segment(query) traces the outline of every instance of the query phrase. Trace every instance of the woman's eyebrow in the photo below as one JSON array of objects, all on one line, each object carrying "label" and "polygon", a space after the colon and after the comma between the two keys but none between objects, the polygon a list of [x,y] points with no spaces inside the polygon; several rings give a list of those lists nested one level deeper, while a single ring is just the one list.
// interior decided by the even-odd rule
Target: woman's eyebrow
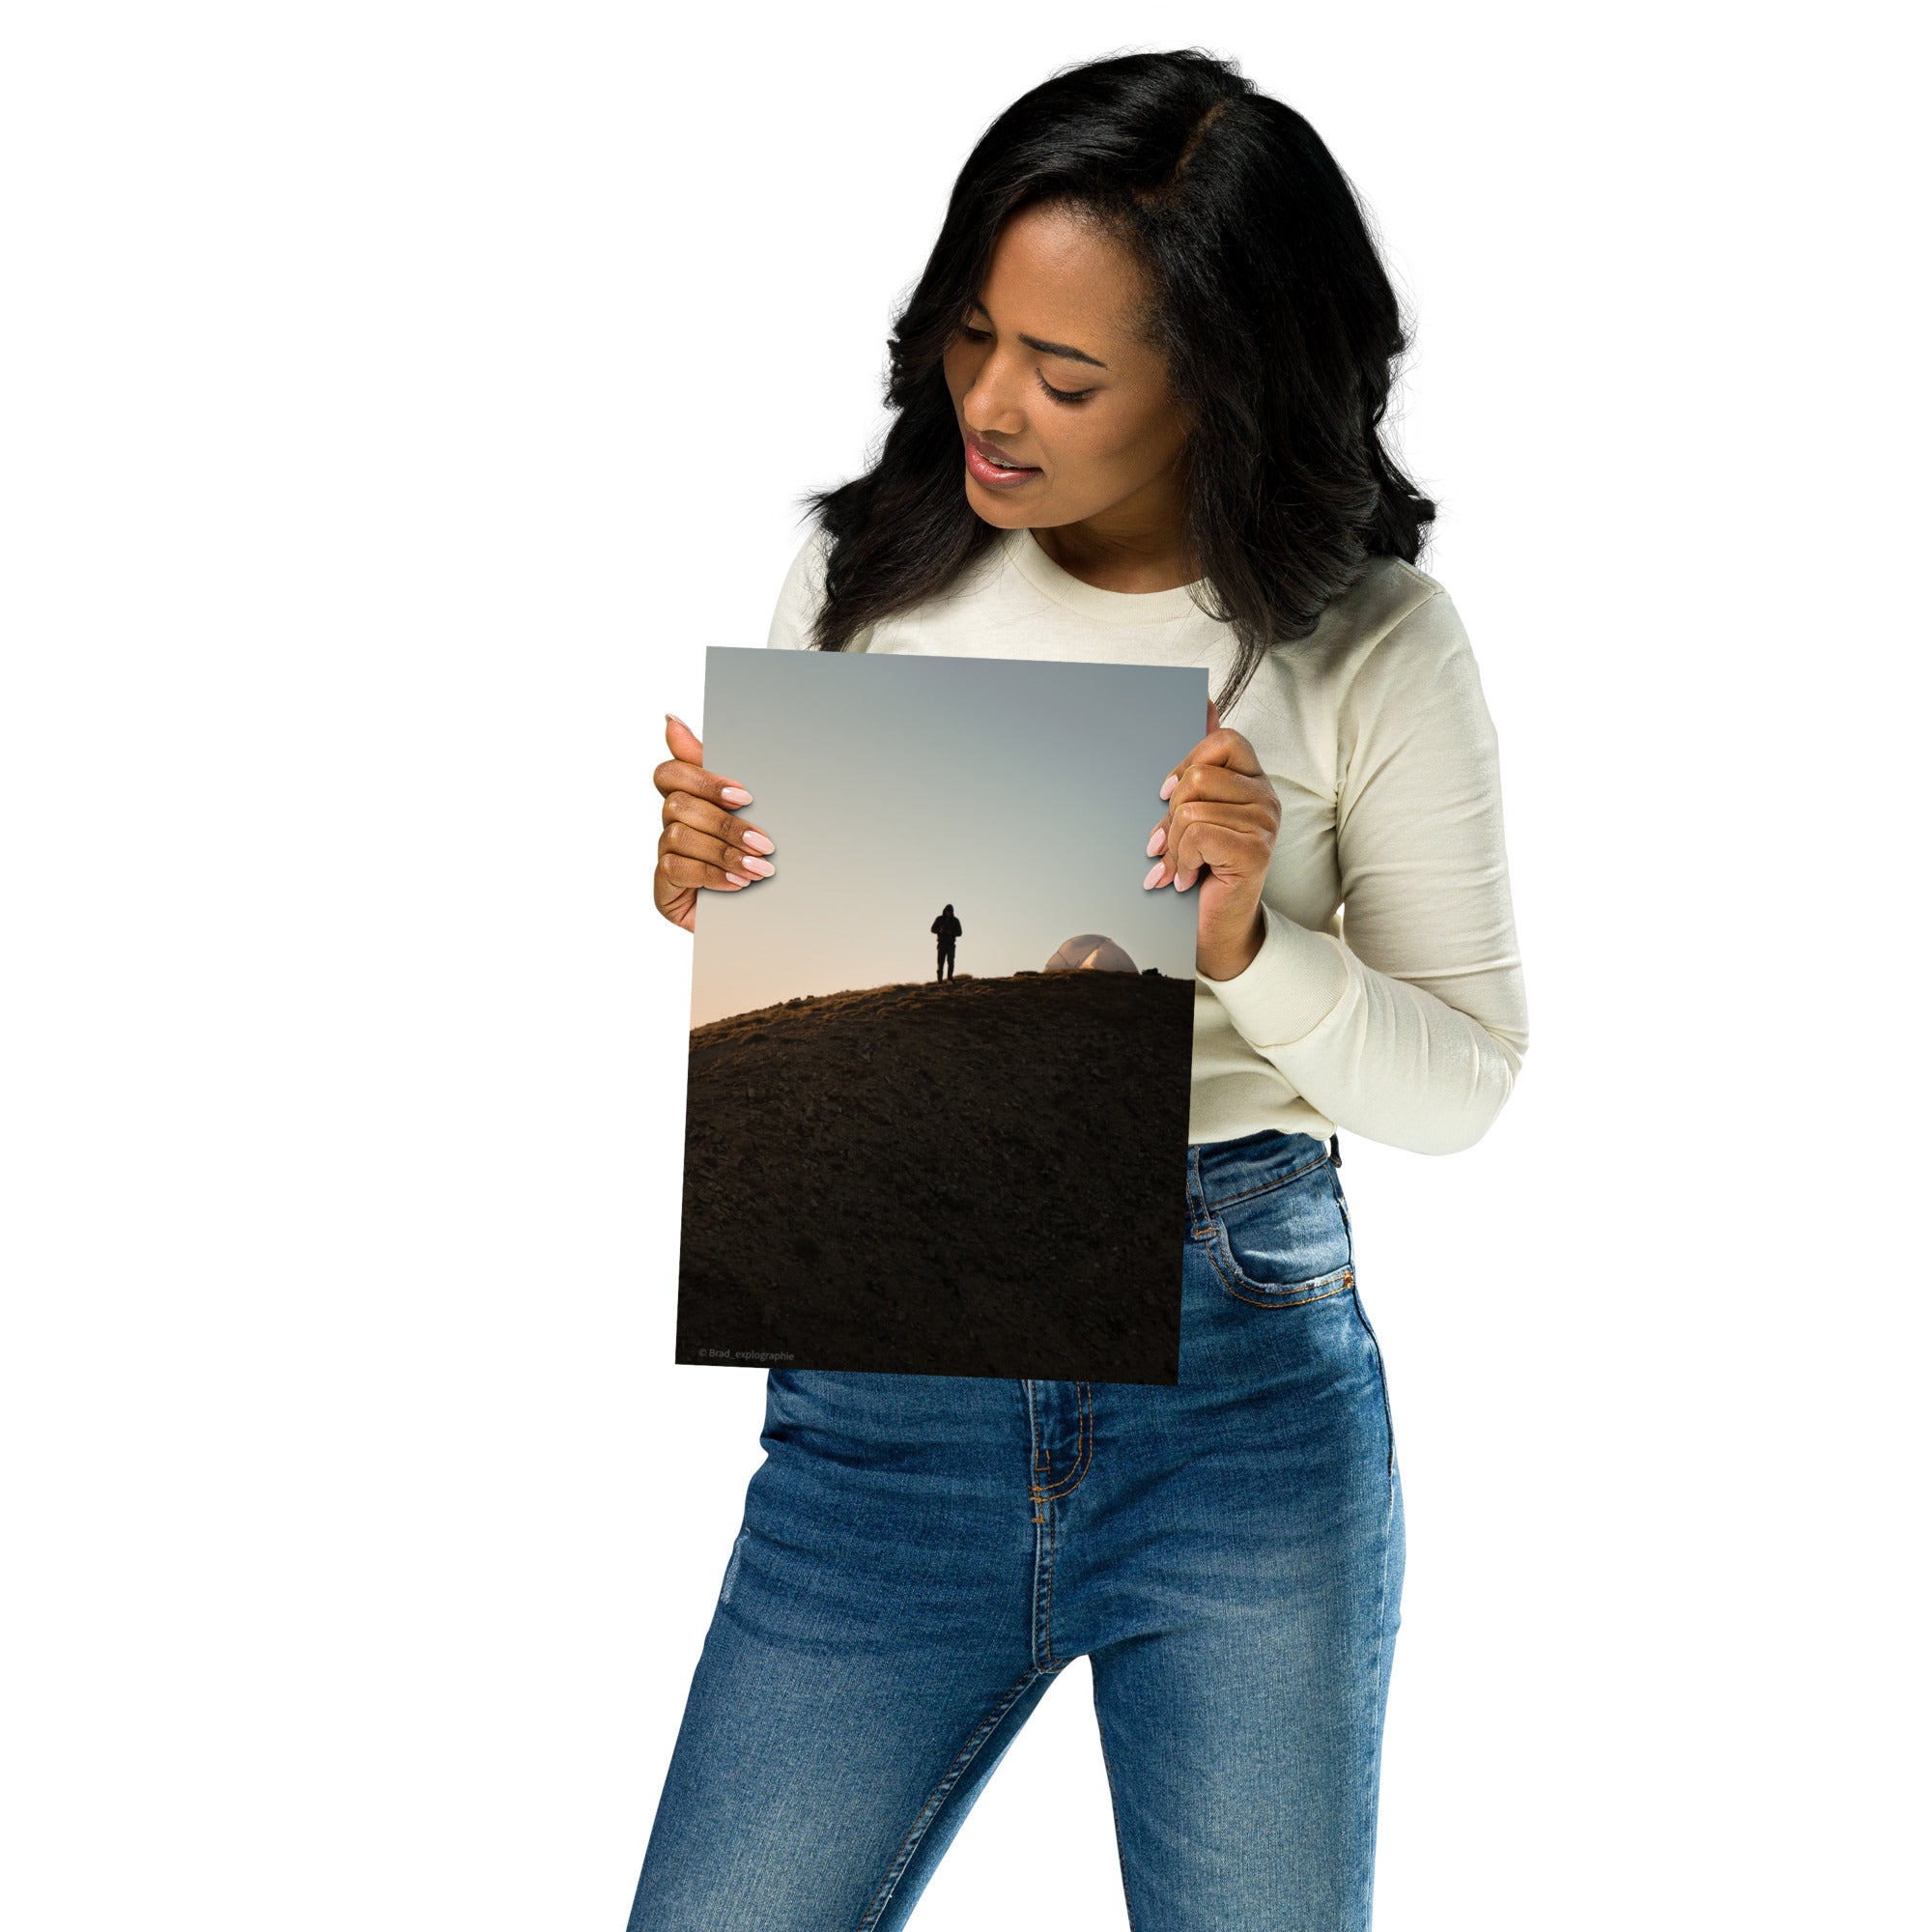
[{"label": "woman's eyebrow", "polygon": [[[1109,366],[1103,361],[1072,346],[1045,341],[1028,334],[1020,333],[1017,339],[1037,351],[1104,369]],[[976,301],[970,306],[991,319],[983,304]]]}]

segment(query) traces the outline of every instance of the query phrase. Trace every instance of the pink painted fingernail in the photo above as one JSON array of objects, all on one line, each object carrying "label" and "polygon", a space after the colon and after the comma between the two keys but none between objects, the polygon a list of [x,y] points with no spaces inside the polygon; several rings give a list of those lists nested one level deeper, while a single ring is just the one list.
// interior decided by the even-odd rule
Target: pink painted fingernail
[{"label": "pink painted fingernail", "polygon": [[1164,849],[1166,838],[1166,829],[1164,825],[1156,828],[1146,849],[1149,856],[1159,853]]},{"label": "pink painted fingernail", "polygon": [[1155,864],[1143,882],[1145,889],[1154,886],[1165,869],[1165,860]]},{"label": "pink painted fingernail", "polygon": [[775,872],[775,867],[767,858],[750,857],[740,861],[745,870],[760,877],[768,876]]},{"label": "pink painted fingernail", "polygon": [[1164,800],[1168,798],[1178,783],[1179,774],[1171,774],[1164,782],[1160,790],[1159,796]]},{"label": "pink painted fingernail", "polygon": [[753,882],[749,877],[727,870],[724,876],[735,885],[746,886]]},{"label": "pink painted fingernail", "polygon": [[727,785],[722,789],[721,796],[725,802],[733,806],[741,806],[750,802],[753,796],[750,791],[735,785]]},{"label": "pink painted fingernail", "polygon": [[768,837],[754,830],[747,829],[742,835],[747,844],[753,850],[760,853],[769,854],[775,850],[775,844]]}]

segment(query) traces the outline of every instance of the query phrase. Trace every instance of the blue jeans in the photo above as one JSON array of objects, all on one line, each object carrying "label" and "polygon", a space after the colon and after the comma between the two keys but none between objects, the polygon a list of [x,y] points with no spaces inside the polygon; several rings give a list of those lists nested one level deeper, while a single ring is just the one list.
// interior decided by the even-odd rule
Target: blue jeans
[{"label": "blue jeans", "polygon": [[1074,1658],[1088,1657],[1134,1932],[1361,1932],[1370,1926],[1382,1726],[1405,1567],[1403,1503],[1381,1355],[1355,1281],[1348,1207],[1325,1145],[1310,1136],[1270,1131],[1190,1147],[1179,1385],[771,1370],[763,1445],[674,1747],[629,1921],[630,1932],[886,1932],[902,1926],[975,1799],[1040,1697]]}]

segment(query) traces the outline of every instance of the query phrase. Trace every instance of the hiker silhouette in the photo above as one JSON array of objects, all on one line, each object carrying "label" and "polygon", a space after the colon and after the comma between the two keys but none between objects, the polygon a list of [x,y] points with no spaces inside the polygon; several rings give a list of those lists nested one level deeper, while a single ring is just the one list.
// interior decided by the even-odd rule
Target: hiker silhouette
[{"label": "hiker silhouette", "polygon": [[935,980],[945,980],[953,977],[956,941],[964,929],[954,915],[952,905],[949,902],[929,929],[938,937],[938,969]]}]

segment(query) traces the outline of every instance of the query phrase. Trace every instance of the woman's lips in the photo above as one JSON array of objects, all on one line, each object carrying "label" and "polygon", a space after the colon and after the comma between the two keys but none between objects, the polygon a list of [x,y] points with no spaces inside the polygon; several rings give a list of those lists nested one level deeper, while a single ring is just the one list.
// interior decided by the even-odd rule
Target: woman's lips
[{"label": "woman's lips", "polygon": [[991,460],[984,447],[969,435],[964,438],[967,468],[972,475],[987,487],[998,488],[1015,487],[1041,473],[1038,466],[1010,467]]}]

